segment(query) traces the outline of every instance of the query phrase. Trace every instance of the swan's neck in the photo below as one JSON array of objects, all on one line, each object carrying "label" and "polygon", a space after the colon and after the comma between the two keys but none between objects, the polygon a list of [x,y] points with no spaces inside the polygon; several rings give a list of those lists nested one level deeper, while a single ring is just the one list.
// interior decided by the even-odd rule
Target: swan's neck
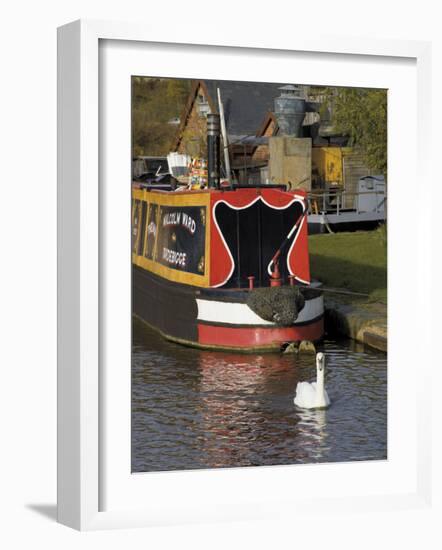
[{"label": "swan's neck", "polygon": [[316,385],[318,394],[322,394],[324,391],[324,369],[322,370],[317,369],[317,383]]}]

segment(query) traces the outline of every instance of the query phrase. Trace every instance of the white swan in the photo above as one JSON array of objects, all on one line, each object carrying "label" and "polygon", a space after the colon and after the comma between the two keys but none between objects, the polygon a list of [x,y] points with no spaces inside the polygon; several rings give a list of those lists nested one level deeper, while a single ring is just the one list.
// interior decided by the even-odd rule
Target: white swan
[{"label": "white swan", "polygon": [[330,405],[330,400],[326,391],[324,382],[325,368],[325,355],[321,352],[316,355],[316,361],[317,381],[312,383],[306,382],[298,382],[296,389],[296,394],[294,400],[294,404],[299,407],[309,409],[324,408]]}]

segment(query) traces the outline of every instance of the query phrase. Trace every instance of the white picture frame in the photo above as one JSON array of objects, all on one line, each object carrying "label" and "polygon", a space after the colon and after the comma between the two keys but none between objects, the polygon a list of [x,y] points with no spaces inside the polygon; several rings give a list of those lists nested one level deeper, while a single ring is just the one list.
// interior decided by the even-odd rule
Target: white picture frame
[{"label": "white picture frame", "polygon": [[[207,501],[185,506],[185,500],[172,504],[173,492],[157,506],[131,506],[123,498],[104,510],[102,484],[113,478],[112,464],[104,467],[103,456],[109,449],[103,439],[102,416],[105,412],[106,392],[111,386],[102,387],[104,353],[101,344],[104,311],[108,293],[103,283],[103,220],[118,202],[118,197],[103,202],[99,168],[100,148],[100,45],[107,41],[129,44],[164,44],[163,31],[153,32],[135,24],[94,21],[77,21],[59,28],[58,39],[58,373],[58,522],[82,530],[249,518],[268,516],[270,507],[275,518],[296,511],[305,513],[332,506],[344,512],[357,508],[363,510],[428,506],[431,499],[431,436],[427,422],[431,415],[431,404],[423,392],[430,376],[429,343],[432,337],[430,294],[418,289],[419,312],[429,325],[408,358],[423,357],[420,373],[410,398],[416,397],[416,406],[411,412],[416,433],[413,450],[416,454],[395,489],[355,495],[331,487],[326,497],[314,490],[311,498],[293,499],[284,492],[283,486],[293,467],[235,469],[218,474],[210,471],[169,474],[182,489],[209,484],[243,483],[251,489],[247,503],[234,506],[233,496],[226,493],[216,502]],[[417,99],[410,108],[417,117],[417,140],[413,144],[419,176],[431,187],[428,175],[430,101],[429,92],[431,45],[424,42],[377,40],[338,37],[312,38],[298,33],[295,37],[275,36],[265,51],[261,44],[227,39],[214,42],[200,34],[201,44],[190,44],[185,31],[167,42],[170,53],[195,48],[209,56],[215,46],[233,59],[247,52],[282,56],[289,52],[358,60],[374,58],[392,63],[409,60],[416,65]],[[425,244],[419,248],[418,275],[424,289],[432,286],[430,229],[432,205],[425,216],[418,209],[419,237]],[[321,466],[324,475],[347,476],[350,480],[361,475],[350,464]],[[152,474],[147,481],[159,490],[166,481],[165,474]],[[410,485],[399,486],[411,468],[415,474]],[[400,324],[400,316],[389,310],[389,320],[393,327]],[[257,482],[261,483],[260,498],[251,490]],[[402,357],[398,348],[392,355],[396,363]],[[139,477],[133,476],[132,484],[146,483]],[[276,482],[280,490],[272,488]]]}]

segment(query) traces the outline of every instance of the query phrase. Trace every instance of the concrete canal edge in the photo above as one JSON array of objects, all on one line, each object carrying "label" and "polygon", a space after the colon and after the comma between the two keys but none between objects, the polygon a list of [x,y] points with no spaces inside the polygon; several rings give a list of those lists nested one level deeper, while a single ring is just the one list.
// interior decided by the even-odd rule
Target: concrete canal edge
[{"label": "concrete canal edge", "polygon": [[333,298],[327,296],[325,299],[325,329],[328,334],[348,337],[381,351],[387,352],[387,307],[383,304],[377,303],[353,302],[349,300]]}]

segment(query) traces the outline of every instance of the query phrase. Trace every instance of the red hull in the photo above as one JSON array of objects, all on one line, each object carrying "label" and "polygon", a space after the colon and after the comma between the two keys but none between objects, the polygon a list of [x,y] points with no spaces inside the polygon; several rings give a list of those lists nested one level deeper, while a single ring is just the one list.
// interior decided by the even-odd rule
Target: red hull
[{"label": "red hull", "polygon": [[229,327],[204,324],[198,324],[198,343],[202,345],[208,346],[232,348],[263,348],[278,347],[285,342],[289,342],[307,340],[313,341],[318,340],[323,336],[324,328],[323,318],[306,325],[285,327],[237,327],[233,326]]}]

